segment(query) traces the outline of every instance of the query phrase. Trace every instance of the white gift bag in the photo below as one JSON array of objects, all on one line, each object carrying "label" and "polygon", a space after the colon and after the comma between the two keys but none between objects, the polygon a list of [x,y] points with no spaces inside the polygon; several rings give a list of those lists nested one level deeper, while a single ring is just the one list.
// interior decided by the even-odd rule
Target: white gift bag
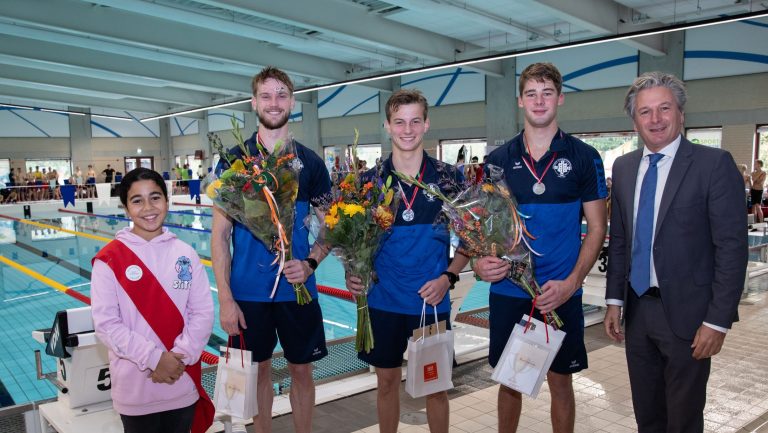
[{"label": "white gift bag", "polygon": [[452,381],[452,371],[454,355],[452,331],[446,329],[446,323],[437,321],[436,307],[434,307],[435,323],[429,326],[425,326],[426,303],[423,303],[420,328],[414,329],[414,335],[408,340],[408,358],[405,390],[411,397],[416,398],[454,388]]},{"label": "white gift bag", "polygon": [[494,381],[535,398],[539,391],[549,369],[564,340],[566,333],[540,321],[524,315],[520,324],[516,324],[491,377]]},{"label": "white gift bag", "polygon": [[[230,348],[231,338],[226,348],[220,347],[225,354],[219,357],[214,394],[214,404],[217,412],[239,418],[248,419],[258,414],[257,401],[257,390],[258,364],[252,363],[252,355],[251,351]],[[243,338],[241,333],[240,338],[240,347],[244,347]]]}]

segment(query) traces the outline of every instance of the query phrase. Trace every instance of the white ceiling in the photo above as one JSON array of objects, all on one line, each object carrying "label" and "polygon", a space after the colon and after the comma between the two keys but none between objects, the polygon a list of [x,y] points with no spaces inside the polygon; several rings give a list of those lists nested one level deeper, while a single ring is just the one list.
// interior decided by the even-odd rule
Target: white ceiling
[{"label": "white ceiling", "polygon": [[[50,107],[86,107],[98,112],[101,108],[159,114],[250,97],[250,79],[262,66],[273,65],[290,72],[297,89],[433,65],[677,24],[767,10],[768,2],[734,0],[386,0],[1,0],[0,5],[0,102]],[[656,56],[664,52],[658,36],[633,45]],[[491,62],[472,67],[495,76],[501,75],[500,65]],[[366,85],[390,90],[392,84],[383,79]]]}]

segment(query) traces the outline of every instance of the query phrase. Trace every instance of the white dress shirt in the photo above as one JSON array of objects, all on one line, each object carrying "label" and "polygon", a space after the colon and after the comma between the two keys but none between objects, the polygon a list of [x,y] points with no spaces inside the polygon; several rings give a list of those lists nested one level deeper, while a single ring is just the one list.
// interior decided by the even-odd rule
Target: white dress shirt
[{"label": "white dress shirt", "polygon": [[[658,153],[664,155],[657,164],[657,180],[654,204],[654,221],[652,234],[654,233],[651,245],[651,251],[653,251],[653,242],[655,241],[656,223],[663,193],[672,165],[681,141],[681,136],[678,136],[673,142],[661,149]],[[650,160],[649,155],[653,153],[645,146],[638,170],[635,189],[633,209],[633,241],[641,189],[643,180],[650,164]],[[658,280],[653,259],[653,254],[651,254],[650,263],[650,287],[658,287]],[[605,304],[623,306],[623,301],[616,299],[607,299]],[[727,328],[721,327],[704,322],[704,325],[724,333],[727,332]]]}]

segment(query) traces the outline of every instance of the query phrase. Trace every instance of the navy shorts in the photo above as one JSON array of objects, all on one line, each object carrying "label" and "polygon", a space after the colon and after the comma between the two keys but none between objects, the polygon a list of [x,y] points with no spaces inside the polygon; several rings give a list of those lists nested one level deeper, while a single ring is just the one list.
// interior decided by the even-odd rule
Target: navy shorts
[{"label": "navy shorts", "polygon": [[[574,296],[555,310],[565,324],[562,329],[566,334],[564,341],[549,370],[561,374],[572,374],[587,368],[587,354],[584,342],[584,320],[581,296]],[[519,323],[523,315],[531,313],[532,298],[519,298],[490,293],[490,336],[489,363],[494,368],[502,354],[508,340],[516,323]],[[534,313],[534,318],[541,320],[540,314],[537,309]]]},{"label": "navy shorts", "polygon": [[[359,359],[375,367],[384,368],[398,368],[402,366],[403,356],[407,348],[408,340],[413,334],[413,330],[419,328],[421,316],[398,313],[369,308],[374,340],[374,348],[368,353],[362,351],[357,354]],[[446,321],[447,329],[450,329],[450,312],[438,314],[438,321]],[[426,325],[434,323],[434,314],[431,306],[427,306]]]},{"label": "navy shorts", "polygon": [[[300,305],[294,301],[282,302],[260,302],[238,301],[237,302],[245,317],[247,329],[243,330],[243,335],[246,349],[252,351],[253,361],[260,362],[270,359],[279,339],[285,359],[292,364],[307,364],[321,359],[327,355],[322,314],[318,301],[314,299],[310,304]],[[232,338],[233,347],[239,348],[239,338]]]}]

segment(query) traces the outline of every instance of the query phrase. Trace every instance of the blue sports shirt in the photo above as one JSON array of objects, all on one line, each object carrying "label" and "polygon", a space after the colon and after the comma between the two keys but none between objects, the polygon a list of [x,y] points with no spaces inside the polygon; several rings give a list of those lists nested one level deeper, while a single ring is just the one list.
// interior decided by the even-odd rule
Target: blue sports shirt
[{"label": "blue sports shirt", "polygon": [[[405,221],[402,216],[407,207],[402,195],[391,232],[384,235],[380,249],[374,261],[374,266],[378,279],[369,290],[368,299],[370,307],[391,312],[413,315],[421,315],[423,300],[417,291],[427,282],[439,277],[448,267],[450,239],[446,226],[435,223],[442,206],[442,201],[420,187],[413,200],[412,208],[414,215],[413,221]],[[464,177],[452,166],[430,157],[424,151],[422,167],[424,171],[423,182],[440,188],[443,193],[450,194],[450,188],[461,183]],[[390,156],[382,165],[382,176],[385,181],[394,170]],[[437,307],[438,313],[450,312],[450,298],[448,293]],[[401,181],[404,194],[409,203],[414,195],[414,186]],[[396,187],[398,178],[392,174],[392,184]],[[366,175],[372,175],[374,171],[369,171]]]},{"label": "blue sports shirt", "polygon": [[[550,280],[563,280],[571,273],[576,263],[581,245],[582,203],[605,198],[608,194],[602,160],[599,154],[594,148],[574,137],[558,130],[551,143],[550,148],[539,161],[535,161],[535,171],[539,177],[551,163],[542,180],[546,188],[544,194],[538,195],[532,191],[536,180],[527,167],[525,161],[531,161],[522,139],[524,131],[488,155],[485,160],[485,166],[494,165],[503,169],[505,182],[518,201],[520,211],[531,218],[525,221],[529,232],[537,238],[529,242],[541,256],[531,255],[534,266],[536,280],[541,285]],[[513,297],[529,298],[528,293],[507,279],[491,284],[490,292]],[[573,296],[583,294],[580,287]]]}]

